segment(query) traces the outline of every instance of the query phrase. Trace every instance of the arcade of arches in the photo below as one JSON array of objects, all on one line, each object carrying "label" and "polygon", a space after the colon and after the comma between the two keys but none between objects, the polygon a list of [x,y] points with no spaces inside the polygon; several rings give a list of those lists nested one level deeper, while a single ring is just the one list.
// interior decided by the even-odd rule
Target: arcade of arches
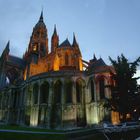
[{"label": "arcade of arches", "polygon": [[[27,84],[24,83],[22,88],[17,89],[15,94],[13,88],[0,95],[4,95],[0,97],[1,106],[0,119],[8,122],[21,124],[33,126],[37,126],[50,128],[71,127],[90,125],[98,123],[104,119],[109,114],[103,106],[104,102],[104,97],[109,98],[110,94],[110,89],[106,89],[105,86],[110,80],[108,78],[110,77],[103,78],[105,77],[97,77],[97,79],[94,77],[88,77],[88,81],[84,76],[77,78],[73,74],[72,78],[67,78],[63,76],[60,78],[45,78],[34,81]],[[9,109],[9,106],[14,109]]]}]

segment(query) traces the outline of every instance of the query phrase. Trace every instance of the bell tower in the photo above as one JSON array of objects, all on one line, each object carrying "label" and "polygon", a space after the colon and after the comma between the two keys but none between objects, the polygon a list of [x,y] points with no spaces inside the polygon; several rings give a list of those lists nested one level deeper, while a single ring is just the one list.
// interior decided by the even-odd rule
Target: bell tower
[{"label": "bell tower", "polygon": [[39,20],[33,29],[32,36],[31,34],[28,50],[28,54],[30,57],[30,62],[36,63],[39,61],[37,60],[45,57],[47,57],[48,53],[48,40],[47,29],[43,19],[43,12],[42,10]]}]

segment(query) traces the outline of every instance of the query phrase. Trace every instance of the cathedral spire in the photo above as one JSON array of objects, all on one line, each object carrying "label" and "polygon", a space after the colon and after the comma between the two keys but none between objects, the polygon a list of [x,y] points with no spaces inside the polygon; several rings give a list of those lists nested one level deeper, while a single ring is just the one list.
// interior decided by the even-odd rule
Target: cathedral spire
[{"label": "cathedral spire", "polygon": [[7,43],[6,48],[8,50],[9,50],[10,44],[10,39]]},{"label": "cathedral spire", "polygon": [[53,35],[57,35],[56,24],[54,26],[54,31]]},{"label": "cathedral spire", "polygon": [[59,36],[57,34],[56,25],[54,25],[54,30],[51,41],[51,52],[54,52],[58,46],[59,44]]},{"label": "cathedral spire", "polygon": [[43,22],[43,11],[42,9],[41,14],[39,20],[39,22]]},{"label": "cathedral spire", "polygon": [[1,58],[3,58],[3,60],[6,59],[7,55],[8,56],[10,49],[9,50],[10,42],[9,40],[3,52],[2,53]]},{"label": "cathedral spire", "polygon": [[94,52],[93,59],[96,60],[98,59],[96,57]]},{"label": "cathedral spire", "polygon": [[10,50],[10,41],[8,41],[3,53],[6,54],[8,54]]},{"label": "cathedral spire", "polygon": [[76,40],[75,33],[73,33],[73,43],[77,43]]},{"label": "cathedral spire", "polygon": [[77,39],[76,41],[75,33],[73,33],[73,46],[78,46]]}]

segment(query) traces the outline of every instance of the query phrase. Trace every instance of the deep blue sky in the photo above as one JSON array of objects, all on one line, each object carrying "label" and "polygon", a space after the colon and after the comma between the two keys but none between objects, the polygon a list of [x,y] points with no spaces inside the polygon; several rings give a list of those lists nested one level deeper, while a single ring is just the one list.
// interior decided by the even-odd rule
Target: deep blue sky
[{"label": "deep blue sky", "polygon": [[94,52],[99,59],[100,55],[109,65],[108,56],[114,58],[122,53],[131,60],[133,60],[139,56],[140,56],[140,0],[0,0],[0,54],[9,39],[11,43],[11,54],[22,56],[28,45],[31,33],[34,26],[37,22],[41,12],[42,7],[43,5],[44,16],[44,20],[46,24],[48,31],[49,43],[53,30],[55,23],[57,26],[57,30],[60,38],[60,43],[68,37],[71,43],[73,36],[73,32],[75,32],[78,42],[80,46],[83,57],[83,59],[87,60],[91,59]]}]

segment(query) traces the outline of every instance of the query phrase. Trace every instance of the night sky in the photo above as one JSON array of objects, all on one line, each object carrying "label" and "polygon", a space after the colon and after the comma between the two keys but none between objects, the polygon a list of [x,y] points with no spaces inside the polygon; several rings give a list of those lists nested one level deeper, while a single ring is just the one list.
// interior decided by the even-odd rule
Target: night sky
[{"label": "night sky", "polygon": [[41,10],[43,9],[44,16],[44,20],[46,24],[48,31],[49,44],[53,32],[54,24],[56,24],[59,37],[60,43],[64,41],[68,37],[71,43],[73,38],[73,32],[76,34],[77,40],[80,46],[83,57],[83,59],[88,60],[92,58],[94,53],[96,54],[97,58],[102,57],[109,65],[108,55],[115,59],[119,55],[122,53],[131,61],[140,56],[140,0],[0,0],[0,53],[1,53],[9,39],[11,44],[10,53],[14,55],[22,57],[23,54],[28,46],[29,41],[33,28],[37,22],[40,16]]}]

